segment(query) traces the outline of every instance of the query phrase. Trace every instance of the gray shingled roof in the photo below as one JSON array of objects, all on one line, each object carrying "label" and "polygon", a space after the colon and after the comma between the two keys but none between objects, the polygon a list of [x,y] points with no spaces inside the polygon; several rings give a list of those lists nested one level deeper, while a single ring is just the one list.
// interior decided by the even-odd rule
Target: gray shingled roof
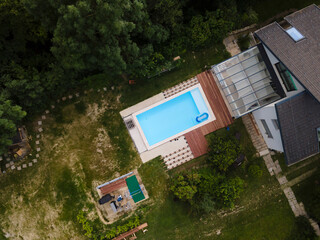
[{"label": "gray shingled roof", "polygon": [[267,47],[289,70],[312,95],[320,102],[320,24],[320,9],[315,5],[311,5],[286,17],[285,19],[302,34],[305,38],[297,42],[292,39],[278,23],[273,23],[255,32],[256,35]]},{"label": "gray shingled roof", "polygon": [[289,165],[294,163],[319,152],[319,146],[316,129],[320,126],[320,103],[306,92],[304,92],[280,103],[276,104],[276,108],[282,137],[282,140],[286,157],[287,163]]}]

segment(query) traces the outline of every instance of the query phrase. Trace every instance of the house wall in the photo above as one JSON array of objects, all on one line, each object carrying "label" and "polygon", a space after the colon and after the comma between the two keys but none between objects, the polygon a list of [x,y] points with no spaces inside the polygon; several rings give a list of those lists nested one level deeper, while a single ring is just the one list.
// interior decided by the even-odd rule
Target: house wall
[{"label": "house wall", "polygon": [[282,87],[286,94],[286,98],[279,100],[280,101],[281,101],[285,99],[296,95],[301,92],[305,90],[303,86],[299,83],[295,77],[293,75],[292,77],[297,88],[297,90],[296,91],[292,91],[288,92],[287,91],[284,85],[276,67],[275,64],[279,62],[279,60],[263,45],[268,56],[276,74]]},{"label": "house wall", "polygon": [[[277,119],[277,116],[275,108],[275,104],[276,104],[294,96],[305,90],[303,86],[292,76],[292,77],[297,88],[297,90],[288,92],[287,91],[282,81],[275,64],[279,62],[279,60],[264,46],[266,52],[268,56],[281,85],[286,95],[286,97],[279,100],[257,110],[253,111],[253,115],[258,125],[260,131],[268,147],[268,148],[283,152],[283,147],[281,137],[280,130],[275,129],[272,119]],[[261,118],[265,120],[272,134],[273,138],[269,138],[266,133],[264,128],[261,122]]]},{"label": "house wall", "polygon": [[[272,119],[277,119],[277,116],[274,104],[273,106],[268,105],[268,106],[262,108],[258,110],[253,112],[253,115],[261,133],[268,147],[268,148],[283,152],[283,147],[280,132],[280,130],[276,129],[272,121]],[[269,138],[267,135],[265,130],[262,124],[261,119],[265,120],[271,133],[273,138]]]}]

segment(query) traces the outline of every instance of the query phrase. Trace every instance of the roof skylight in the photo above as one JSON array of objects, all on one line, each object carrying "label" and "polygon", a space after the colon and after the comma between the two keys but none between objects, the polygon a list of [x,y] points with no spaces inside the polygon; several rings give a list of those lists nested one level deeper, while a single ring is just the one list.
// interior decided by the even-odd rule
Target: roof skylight
[{"label": "roof skylight", "polygon": [[304,37],[296,28],[292,27],[286,30],[286,31],[295,42],[296,40],[296,42],[304,38]]}]

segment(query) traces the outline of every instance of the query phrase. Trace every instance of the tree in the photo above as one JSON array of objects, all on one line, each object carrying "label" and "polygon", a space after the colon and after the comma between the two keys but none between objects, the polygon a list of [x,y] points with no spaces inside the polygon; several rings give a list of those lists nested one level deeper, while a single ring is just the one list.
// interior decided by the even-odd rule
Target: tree
[{"label": "tree", "polygon": [[227,171],[228,167],[235,161],[238,155],[240,150],[239,146],[234,139],[221,138],[215,134],[214,134],[210,136],[209,143],[208,161],[213,164],[213,166],[217,168],[219,170],[224,172]]},{"label": "tree", "polygon": [[216,189],[216,193],[217,199],[223,207],[233,208],[235,200],[239,198],[240,197],[240,193],[243,191],[244,183],[242,179],[238,177],[234,177],[236,178],[225,178],[225,180],[221,183],[219,185]]},{"label": "tree", "polygon": [[218,42],[222,40],[226,35],[229,32],[233,29],[234,25],[232,17],[236,12],[235,8],[231,8],[231,9],[223,11],[219,9],[214,12],[206,12],[205,16],[199,15],[193,16],[190,22],[191,39],[192,39],[194,47],[202,47],[207,44],[211,42]]},{"label": "tree", "polygon": [[170,188],[170,189],[177,198],[184,201],[187,201],[192,204],[194,195],[196,194],[198,190],[198,186],[200,183],[200,175],[196,173],[189,173],[185,174],[181,174],[176,176],[172,179],[172,184]]},{"label": "tree", "polygon": [[31,48],[36,45],[37,50],[42,47],[47,39],[47,33],[40,23],[34,19],[34,17],[27,12],[20,0],[2,0],[0,4],[0,48],[1,52],[0,61],[0,71],[9,64],[13,61],[17,62],[22,63],[28,59],[35,58],[35,51]]},{"label": "tree", "polygon": [[21,107],[16,105],[12,105],[11,101],[7,100],[2,96],[0,96],[0,155],[6,152],[7,151],[7,147],[12,144],[12,140],[11,140],[16,133],[17,128],[16,124],[26,115],[26,112],[22,111]]},{"label": "tree", "polygon": [[176,31],[182,27],[183,16],[183,12],[182,8],[185,4],[185,1],[175,0],[148,0],[147,3],[148,11],[151,18],[154,23],[160,24],[171,31]]},{"label": "tree", "polygon": [[[160,25],[151,23],[144,1],[136,0],[126,0],[120,1],[102,0],[98,1],[82,0],[77,1],[71,0],[62,0],[58,1],[48,0],[25,0],[26,6],[40,19],[44,19],[48,18],[44,13],[50,11],[47,27],[53,34],[53,47],[50,49],[58,61],[64,69],[86,75],[99,72],[107,72],[115,75],[123,72],[128,73],[141,69],[143,74],[145,66],[153,52],[153,44],[158,44],[168,38],[168,32]],[[47,10],[44,5],[48,5]]]},{"label": "tree", "polygon": [[0,78],[0,89],[2,90],[2,94],[13,101],[14,103],[19,105],[28,110],[32,109],[36,104],[38,109],[43,104],[44,86],[46,83],[46,79],[34,68],[26,70],[19,65],[15,64],[11,64]]}]

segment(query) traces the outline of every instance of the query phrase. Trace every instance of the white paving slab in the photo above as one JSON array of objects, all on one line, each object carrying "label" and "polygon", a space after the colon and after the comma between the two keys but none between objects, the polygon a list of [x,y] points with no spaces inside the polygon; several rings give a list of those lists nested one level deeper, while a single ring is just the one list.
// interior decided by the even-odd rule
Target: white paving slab
[{"label": "white paving slab", "polygon": [[33,165],[32,162],[29,162],[28,165],[30,167]]},{"label": "white paving slab", "polygon": [[42,121],[38,121],[38,125],[41,126],[42,125]]},{"label": "white paving slab", "polygon": [[145,108],[162,100],[165,99],[164,94],[162,93],[160,93],[156,95],[141,102],[128,108],[121,111],[120,114],[123,118],[132,114]]},{"label": "white paving slab", "polygon": [[167,155],[184,147],[186,147],[188,146],[183,136],[182,136],[176,141],[170,141],[164,144],[145,152],[141,153],[140,156],[142,160],[143,164],[144,163],[158,156],[163,156],[163,157]]},{"label": "white paving slab", "polygon": [[43,132],[43,128],[39,128],[38,130],[40,133]]},{"label": "white paving slab", "polygon": [[38,153],[39,152],[42,150],[39,148],[36,149]]}]

